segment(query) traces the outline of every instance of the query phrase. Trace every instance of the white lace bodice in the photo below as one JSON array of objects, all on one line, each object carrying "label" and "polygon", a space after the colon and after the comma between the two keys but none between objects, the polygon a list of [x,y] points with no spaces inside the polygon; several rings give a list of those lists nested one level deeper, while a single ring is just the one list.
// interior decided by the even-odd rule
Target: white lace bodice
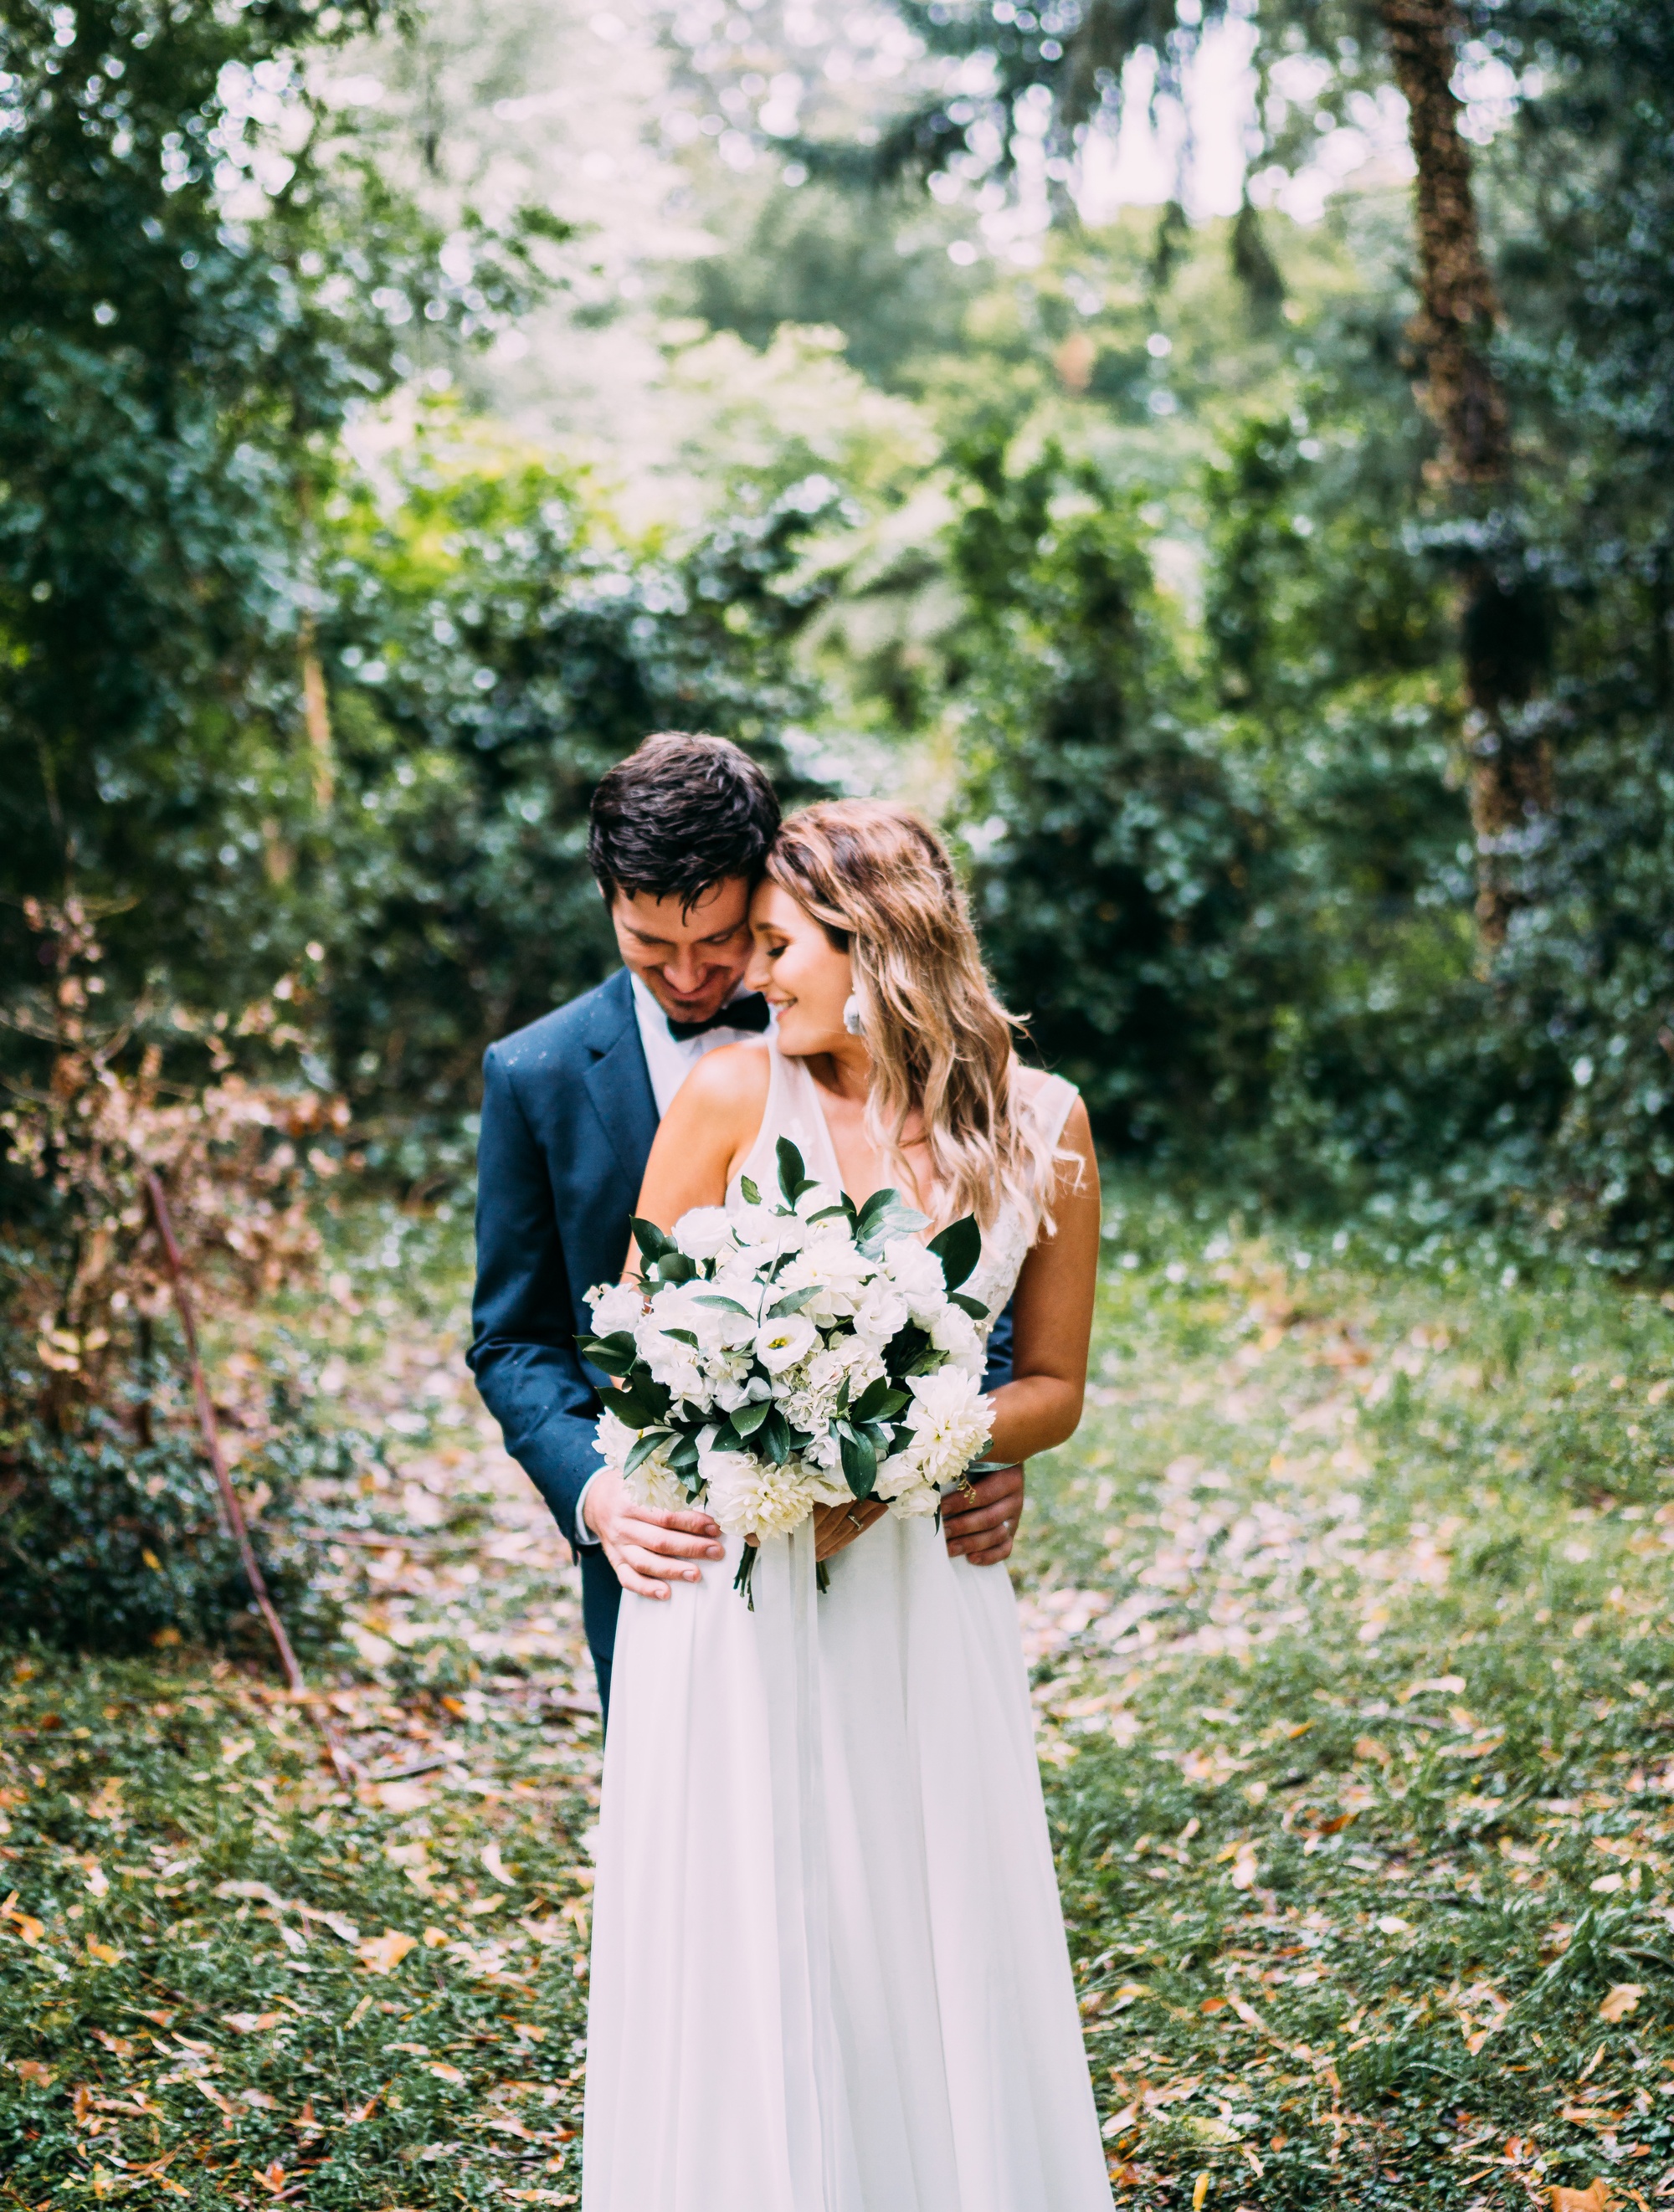
[{"label": "white lace bodice", "polygon": [[[767,1042],[770,1072],[770,1087],[760,1130],[727,1195],[728,1206],[742,1205],[741,1182],[746,1176],[765,1194],[777,1190],[776,1142],[783,1136],[797,1146],[810,1176],[840,1190],[843,1178],[818,1090],[805,1062],[782,1054],[770,1039]],[[1033,1238],[1033,1227],[1014,1205],[1007,1203],[983,1233],[981,1258],[963,1291],[987,1305],[989,1319],[981,1330],[984,1336],[1011,1297]],[[1027,1107],[1044,1134],[1056,1145],[1077,1094],[1075,1087],[1062,1077],[1049,1074],[1038,1085]]]}]

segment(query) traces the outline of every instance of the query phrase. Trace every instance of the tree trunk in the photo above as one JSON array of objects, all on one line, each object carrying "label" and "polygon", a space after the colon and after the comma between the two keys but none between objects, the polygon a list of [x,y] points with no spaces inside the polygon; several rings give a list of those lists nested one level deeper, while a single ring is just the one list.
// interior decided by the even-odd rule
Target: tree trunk
[{"label": "tree trunk", "polygon": [[1493,511],[1511,492],[1512,453],[1507,406],[1488,352],[1499,309],[1482,248],[1468,149],[1459,130],[1459,103],[1451,87],[1463,25],[1455,0],[1378,0],[1398,85],[1409,106],[1410,141],[1417,167],[1416,218],[1421,304],[1409,331],[1424,362],[1419,398],[1440,434],[1440,453],[1432,477],[1479,516],[1481,547],[1464,562],[1461,647],[1470,714],[1465,728],[1471,757],[1470,804],[1476,843],[1479,926],[1490,949],[1501,943],[1517,895],[1517,855],[1551,804],[1552,767],[1549,738],[1519,726],[1543,666],[1545,638],[1542,598],[1528,580],[1505,516]]}]

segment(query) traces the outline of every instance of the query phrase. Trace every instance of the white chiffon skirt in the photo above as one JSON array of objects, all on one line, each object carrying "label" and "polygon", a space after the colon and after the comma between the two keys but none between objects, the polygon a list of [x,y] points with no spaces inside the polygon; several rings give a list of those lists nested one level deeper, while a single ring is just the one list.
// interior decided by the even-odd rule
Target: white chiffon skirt
[{"label": "white chiffon skirt", "polygon": [[952,1561],[933,1522],[885,1520],[831,1562],[831,1589],[817,1595],[811,1532],[764,1545],[754,1571],[754,1612],[730,1588],[740,1547],[661,1603],[624,1595],[616,1650],[598,1853],[583,2149],[583,2212],[1108,2212],[1111,2203],[1049,1844],[1014,1595],[1006,1571]]}]

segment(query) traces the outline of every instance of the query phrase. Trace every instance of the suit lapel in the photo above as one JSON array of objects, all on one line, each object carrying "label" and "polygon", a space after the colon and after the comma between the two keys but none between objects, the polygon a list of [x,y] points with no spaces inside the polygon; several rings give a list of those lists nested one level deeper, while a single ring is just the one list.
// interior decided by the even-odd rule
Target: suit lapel
[{"label": "suit lapel", "polygon": [[588,1093],[612,1147],[636,1195],[658,1126],[658,1115],[635,1013],[630,977],[624,969],[600,990],[599,1013],[586,1046],[591,1059],[584,1074]]}]

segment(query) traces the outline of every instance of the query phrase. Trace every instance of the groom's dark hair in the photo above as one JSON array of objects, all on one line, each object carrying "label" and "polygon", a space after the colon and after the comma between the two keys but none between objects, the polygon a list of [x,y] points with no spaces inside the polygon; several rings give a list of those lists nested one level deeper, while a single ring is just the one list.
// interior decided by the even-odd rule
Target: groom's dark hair
[{"label": "groom's dark hair", "polygon": [[683,913],[711,885],[728,877],[757,881],[781,823],[778,802],[765,773],[739,746],[722,737],[667,731],[650,736],[600,780],[591,803],[587,857],[608,904],[618,892],[680,898]]}]

